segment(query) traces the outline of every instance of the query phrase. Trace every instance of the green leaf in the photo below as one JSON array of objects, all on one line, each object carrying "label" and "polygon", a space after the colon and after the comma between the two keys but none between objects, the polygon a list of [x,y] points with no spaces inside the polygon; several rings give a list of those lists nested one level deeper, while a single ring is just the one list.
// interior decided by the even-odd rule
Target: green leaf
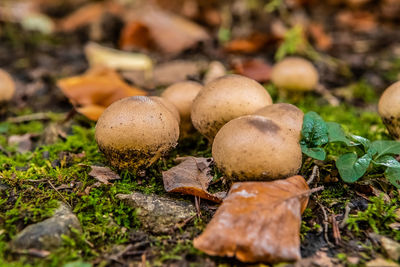
[{"label": "green leaf", "polygon": [[355,135],[351,135],[352,140],[353,139],[359,143],[363,146],[365,151],[369,151],[367,150],[369,149],[371,144],[370,140],[369,140],[366,138],[359,136]]},{"label": "green leaf", "polygon": [[384,155],[395,155],[400,154],[400,142],[391,140],[379,140],[372,142],[371,147],[373,147],[378,153],[377,158],[378,158]]},{"label": "green leaf", "polygon": [[363,176],[367,169],[372,159],[371,155],[366,154],[360,158],[358,158],[356,153],[347,153],[342,155],[338,158],[336,162],[336,166],[342,179],[346,182],[352,183],[356,181]]},{"label": "green leaf", "polygon": [[326,122],[327,126],[329,142],[342,142],[349,146],[354,145],[354,143],[346,137],[346,135],[341,125],[335,122]]},{"label": "green leaf", "polygon": [[327,125],[323,119],[316,113],[311,111],[305,114],[303,122],[302,131],[302,137],[301,144],[307,145],[307,147],[316,147],[325,144],[329,141],[328,136],[328,132]]},{"label": "green leaf", "polygon": [[302,152],[306,155],[315,159],[320,160],[325,160],[326,156],[326,153],[324,149],[322,148],[317,147],[313,148],[309,148],[306,146],[305,145],[301,145]]},{"label": "green leaf", "polygon": [[384,166],[394,168],[400,168],[400,162],[397,161],[394,157],[389,155],[386,155],[372,162],[375,164],[380,166]]},{"label": "green leaf", "polygon": [[389,182],[397,188],[400,189],[400,168],[398,168],[388,167],[385,172],[384,175],[385,173],[386,180],[387,178]]}]

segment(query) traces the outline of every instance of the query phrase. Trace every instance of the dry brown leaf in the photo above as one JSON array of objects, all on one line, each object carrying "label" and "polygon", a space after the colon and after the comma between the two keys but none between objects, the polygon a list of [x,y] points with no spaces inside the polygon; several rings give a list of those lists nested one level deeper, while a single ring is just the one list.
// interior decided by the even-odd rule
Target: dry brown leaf
[{"label": "dry brown leaf", "polygon": [[339,12],[336,16],[336,20],[338,24],[355,30],[356,31],[364,32],[368,32],[376,28],[377,26],[377,21],[376,17],[377,16],[372,13],[365,11],[341,11],[343,12]]},{"label": "dry brown leaf", "polygon": [[253,53],[258,51],[263,48],[263,46],[267,43],[269,39],[267,35],[260,33],[254,33],[254,34],[245,39],[237,39],[233,40],[226,44],[224,48],[227,52],[248,53]]},{"label": "dry brown leaf", "polygon": [[110,181],[116,180],[120,179],[120,176],[107,167],[95,166],[91,166],[92,170],[89,173],[89,175],[93,177],[97,180],[104,184],[110,184]]},{"label": "dry brown leaf", "polygon": [[119,42],[119,48],[125,50],[138,49],[136,48],[148,49],[152,47],[152,41],[148,27],[142,23],[137,21],[133,21],[126,24],[122,30]]},{"label": "dry brown leaf", "polygon": [[136,10],[126,13],[127,22],[132,21],[140,22],[148,28],[152,39],[158,48],[165,53],[176,54],[195,45],[199,42],[209,40],[210,36],[204,28],[184,18],[157,8],[151,6]]},{"label": "dry brown leaf", "polygon": [[77,111],[81,113],[90,119],[97,120],[104,109],[114,102],[120,99],[131,96],[140,95],[147,95],[147,92],[138,88],[132,87],[123,81],[115,71],[108,69],[92,69],[83,75],[66,78],[59,80],[57,84],[68,98],[72,104],[76,107]]},{"label": "dry brown leaf", "polygon": [[316,23],[311,23],[308,29],[311,35],[315,41],[317,48],[323,51],[329,50],[332,46],[332,38],[325,31],[322,24]]},{"label": "dry brown leaf", "polygon": [[271,72],[271,67],[268,63],[263,60],[259,59],[251,59],[247,60],[241,61],[240,60],[233,63],[233,68],[236,73],[250,78],[255,80],[259,82],[266,82],[270,80]]},{"label": "dry brown leaf", "polygon": [[205,158],[185,157],[179,159],[183,161],[180,164],[162,173],[163,177],[164,187],[167,192],[177,192],[196,196],[216,202],[221,202],[223,197],[226,194],[212,194],[207,191],[209,184],[213,177],[210,173],[210,169],[209,167],[212,161],[210,158]]},{"label": "dry brown leaf", "polygon": [[283,180],[278,180],[270,182],[243,182],[233,184],[229,193],[204,231],[200,236],[194,239],[194,247],[210,255],[227,256],[234,256],[244,262],[267,262],[292,261],[300,259],[300,235],[301,213],[305,210],[308,200],[309,187],[302,176],[294,176]]}]

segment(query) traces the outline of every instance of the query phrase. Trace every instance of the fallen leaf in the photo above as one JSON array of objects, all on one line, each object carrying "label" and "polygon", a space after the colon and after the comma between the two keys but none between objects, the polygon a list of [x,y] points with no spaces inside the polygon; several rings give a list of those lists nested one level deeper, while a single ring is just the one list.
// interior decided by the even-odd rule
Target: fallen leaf
[{"label": "fallen leaf", "polygon": [[172,168],[167,171],[162,172],[164,187],[167,192],[177,192],[196,196],[216,202],[221,202],[223,198],[225,192],[220,192],[216,194],[212,194],[207,191],[209,184],[213,177],[210,173],[210,167],[209,167],[212,162],[213,161],[209,158],[184,157],[179,159],[183,161],[180,164]]},{"label": "fallen leaf", "polygon": [[376,16],[372,13],[365,11],[341,11],[343,12],[339,12],[336,16],[336,20],[338,24],[348,28],[352,28],[356,31],[363,32],[369,32],[375,29],[377,26]]},{"label": "fallen leaf", "polygon": [[85,54],[89,62],[89,64],[92,68],[97,67],[104,67],[112,69],[121,70],[141,70],[149,72],[152,70],[153,64],[151,59],[146,55],[138,53],[132,53],[118,50],[107,47],[105,47],[93,42],[90,42],[85,47]]},{"label": "fallen leaf", "polygon": [[315,41],[317,48],[323,51],[329,50],[332,46],[332,38],[325,31],[322,24],[317,23],[311,23],[308,28],[309,31],[311,35]]},{"label": "fallen leaf", "polygon": [[236,73],[250,78],[255,80],[259,82],[266,82],[270,80],[271,72],[271,67],[268,63],[263,60],[259,59],[248,59],[250,60],[245,60],[243,61],[239,60],[233,63],[233,68]]},{"label": "fallen leaf", "polygon": [[147,26],[150,32],[152,39],[159,49],[165,53],[176,54],[195,45],[199,42],[209,40],[210,36],[204,28],[191,21],[179,16],[154,7],[144,7],[146,8],[135,10],[131,13],[127,13],[127,17],[132,21],[137,21]]},{"label": "fallen leaf", "polygon": [[138,95],[147,95],[147,92],[140,89],[130,86],[122,80],[116,72],[110,69],[96,68],[89,71],[83,75],[66,78],[60,80],[56,83],[74,106],[75,106],[76,110],[90,119],[97,120],[105,108],[112,104],[113,102],[126,97]]},{"label": "fallen leaf", "polygon": [[258,51],[262,49],[269,39],[267,35],[260,33],[254,33],[247,38],[235,39],[226,44],[224,48],[227,52],[248,53],[253,53]]},{"label": "fallen leaf", "polygon": [[94,177],[94,178],[102,183],[107,185],[110,184],[110,180],[111,181],[120,179],[120,176],[107,167],[95,166],[91,166],[92,170],[89,173],[90,176]]},{"label": "fallen leaf", "polygon": [[126,24],[122,30],[120,37],[119,44],[119,48],[125,50],[138,49],[136,48],[148,49],[152,47],[153,40],[151,39],[150,32],[148,27],[142,23],[138,21],[133,21]]},{"label": "fallen leaf", "polygon": [[244,262],[267,262],[292,261],[300,259],[300,235],[301,213],[305,210],[308,200],[309,187],[302,176],[294,176],[283,180],[278,180],[270,182],[242,182],[233,184],[229,193],[202,234],[194,240],[194,247],[210,255],[226,256],[235,257]]}]

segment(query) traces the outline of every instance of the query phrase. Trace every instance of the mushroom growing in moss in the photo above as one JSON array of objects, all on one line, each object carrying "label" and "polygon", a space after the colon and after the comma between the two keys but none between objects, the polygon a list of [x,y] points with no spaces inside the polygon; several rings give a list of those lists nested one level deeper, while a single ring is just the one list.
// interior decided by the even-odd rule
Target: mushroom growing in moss
[{"label": "mushroom growing in moss", "polygon": [[184,82],[179,82],[172,85],[166,88],[164,92],[162,93],[161,97],[166,100],[173,104],[177,109],[179,113],[181,120],[180,128],[181,134],[186,136],[193,128],[190,116],[192,107],[193,101],[203,87],[201,84],[193,81],[182,81]]},{"label": "mushroom growing in moss", "polygon": [[179,135],[179,125],[175,116],[164,106],[148,97],[142,96],[134,96],[117,101],[110,105],[103,113],[100,117],[96,125],[95,135],[96,141],[101,151],[105,154],[111,165],[119,169],[127,169],[133,171],[150,166],[154,162],[176,146]]},{"label": "mushroom growing in moss", "polygon": [[263,116],[272,120],[281,126],[286,128],[291,135],[292,135],[300,141],[304,114],[300,109],[295,106],[291,104],[285,103],[276,103],[278,104],[273,104],[262,108],[255,112],[254,115],[259,115]]},{"label": "mushroom growing in moss", "polygon": [[226,75],[209,82],[200,92],[194,100],[191,112],[191,117],[194,127],[202,134],[210,140],[212,140],[222,126],[231,120],[238,117],[251,114],[263,107],[272,104],[272,99],[264,87],[254,80],[240,75]]},{"label": "mushroom growing in moss", "polygon": [[288,57],[274,65],[272,70],[271,77],[271,81],[279,88],[289,91],[309,91],[314,90],[318,83],[319,77],[317,69],[308,61],[302,58],[296,57]]},{"label": "mushroom growing in moss", "polygon": [[232,120],[222,127],[215,137],[212,148],[212,155],[217,167],[229,178],[234,181],[255,181],[262,180],[266,181],[285,178],[297,174],[302,164],[302,154],[299,141],[288,134],[287,129],[281,126],[272,120],[259,115],[247,115]]},{"label": "mushroom growing in moss", "polygon": [[380,98],[378,105],[378,111],[381,117],[389,132],[395,139],[400,141],[400,80],[386,89]]},{"label": "mushroom growing in moss", "polygon": [[14,94],[15,90],[15,84],[10,74],[9,74],[5,71],[1,69],[0,70],[0,103],[5,102],[7,102],[11,100]]}]

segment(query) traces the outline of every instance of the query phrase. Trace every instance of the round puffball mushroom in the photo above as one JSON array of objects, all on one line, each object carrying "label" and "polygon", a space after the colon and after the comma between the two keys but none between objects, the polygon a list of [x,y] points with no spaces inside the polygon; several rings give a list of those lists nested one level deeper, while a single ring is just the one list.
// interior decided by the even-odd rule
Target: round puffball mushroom
[{"label": "round puffball mushroom", "polygon": [[378,105],[378,111],[381,117],[383,122],[386,126],[389,132],[396,140],[400,141],[400,80],[386,89],[380,98]]},{"label": "round puffball mushroom", "polygon": [[319,78],[318,72],[316,68],[308,61],[302,58],[296,57],[288,57],[275,64],[272,70],[271,77],[271,81],[279,88],[289,91],[311,91],[317,86]]},{"label": "round puffball mushroom", "polygon": [[186,135],[193,128],[190,116],[191,112],[191,109],[193,101],[203,87],[201,84],[193,81],[182,81],[184,82],[179,82],[172,85],[166,88],[164,92],[161,95],[162,98],[168,101],[174,105],[178,109],[181,120],[181,135]]},{"label": "round puffball mushroom", "polygon": [[169,111],[171,112],[178,122],[178,125],[180,122],[180,116],[179,112],[175,106],[169,101],[160,97],[156,96],[150,96],[149,98],[163,106]]},{"label": "round puffball mushroom", "polygon": [[119,169],[127,169],[133,171],[150,166],[154,162],[176,146],[179,135],[179,125],[174,115],[165,107],[155,100],[145,96],[134,96],[119,100],[110,105],[102,114],[96,124],[95,135],[96,141],[99,147],[111,164],[113,166]]},{"label": "round puffball mushroom", "polygon": [[0,70],[0,103],[10,101],[14,94],[15,90],[15,84],[10,74],[9,74],[5,71],[1,69]]},{"label": "round puffball mushroom", "polygon": [[226,75],[209,82],[200,92],[194,100],[191,112],[192,123],[197,130],[211,141],[223,125],[233,119],[241,116],[251,114],[263,107],[272,104],[272,99],[264,87],[254,80],[240,75]]},{"label": "round puffball mushroom", "polygon": [[295,106],[291,104],[285,103],[276,103],[278,104],[273,104],[262,108],[255,112],[254,115],[259,115],[263,116],[272,120],[281,126],[286,128],[291,135],[300,140],[304,114],[300,109]]},{"label": "round puffball mushroom", "polygon": [[296,174],[300,169],[302,162],[302,153],[298,140],[288,135],[287,130],[272,120],[259,115],[247,115],[232,120],[222,127],[215,137],[212,148],[212,155],[217,167],[230,179],[234,181],[257,181],[262,180],[266,181],[285,178]]}]

